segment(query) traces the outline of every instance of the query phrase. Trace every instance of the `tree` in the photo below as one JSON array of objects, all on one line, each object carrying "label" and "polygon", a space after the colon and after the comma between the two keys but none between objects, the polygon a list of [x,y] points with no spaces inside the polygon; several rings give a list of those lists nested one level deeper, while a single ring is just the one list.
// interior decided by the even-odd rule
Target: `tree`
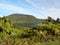
[{"label": "tree", "polygon": [[50,17],[48,17],[47,21],[50,22],[52,21],[52,18]]},{"label": "tree", "polygon": [[52,18],[48,16],[48,17],[45,22],[47,23],[51,22],[51,23],[55,24],[55,20]]},{"label": "tree", "polygon": [[57,17],[56,23],[59,23],[60,21],[59,17],[58,19]]}]

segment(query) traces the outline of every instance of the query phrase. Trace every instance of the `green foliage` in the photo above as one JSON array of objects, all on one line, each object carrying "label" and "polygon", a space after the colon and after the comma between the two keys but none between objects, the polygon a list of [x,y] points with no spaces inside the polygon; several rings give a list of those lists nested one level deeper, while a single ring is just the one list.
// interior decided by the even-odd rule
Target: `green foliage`
[{"label": "green foliage", "polygon": [[[60,26],[59,19],[55,20],[54,20],[50,17],[43,23],[39,26],[38,26],[31,28],[26,27],[22,26],[24,27],[18,26],[20,27],[15,27],[13,24],[8,18],[4,17],[2,18],[0,18],[0,39],[1,43],[0,44],[2,45],[4,43],[7,45],[34,45],[36,43],[38,43],[38,45],[40,45],[40,43],[44,43],[46,42],[46,45],[48,45],[47,41],[48,42],[55,41],[60,39]],[[43,45],[45,44],[41,44]],[[54,42],[54,44],[55,44],[55,43]],[[49,43],[49,45],[50,45],[50,44]],[[37,45],[37,44],[36,44],[36,45]]]}]

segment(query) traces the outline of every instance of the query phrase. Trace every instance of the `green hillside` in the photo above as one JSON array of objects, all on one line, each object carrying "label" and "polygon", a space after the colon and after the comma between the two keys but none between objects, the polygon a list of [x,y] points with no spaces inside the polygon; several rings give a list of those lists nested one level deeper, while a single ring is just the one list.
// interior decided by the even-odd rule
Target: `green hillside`
[{"label": "green hillside", "polygon": [[38,19],[35,17],[31,15],[21,14],[12,14],[6,17],[10,19],[12,19],[10,20],[14,23],[29,23],[40,22],[42,21],[42,19]]},{"label": "green hillside", "polygon": [[15,26],[16,27],[22,26],[29,27],[34,27],[40,24],[45,20],[43,19],[38,19],[35,17],[31,15],[21,14],[12,14],[8,16],[5,16],[10,19]]}]

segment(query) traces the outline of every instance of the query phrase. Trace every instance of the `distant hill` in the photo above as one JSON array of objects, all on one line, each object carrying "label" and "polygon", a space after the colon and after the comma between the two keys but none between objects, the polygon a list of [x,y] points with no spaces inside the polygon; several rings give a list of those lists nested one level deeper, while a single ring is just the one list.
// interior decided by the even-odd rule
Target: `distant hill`
[{"label": "distant hill", "polygon": [[32,25],[35,25],[44,21],[44,19],[38,19],[35,17],[31,15],[21,14],[12,14],[8,16],[5,16],[10,19],[16,26],[19,25],[21,25],[33,27]]},{"label": "distant hill", "polygon": [[10,20],[14,23],[31,23],[43,21],[42,19],[38,19],[35,17],[31,15],[19,14],[12,14],[6,17],[10,19],[12,19]]}]

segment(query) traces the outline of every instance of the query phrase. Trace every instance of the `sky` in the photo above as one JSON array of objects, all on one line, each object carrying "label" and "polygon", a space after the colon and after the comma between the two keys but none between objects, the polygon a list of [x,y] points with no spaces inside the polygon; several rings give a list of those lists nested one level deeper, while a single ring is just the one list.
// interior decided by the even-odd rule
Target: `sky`
[{"label": "sky", "polygon": [[44,19],[48,17],[49,16],[50,16],[55,19],[58,18],[60,18],[60,0],[0,0],[0,16],[5,16],[16,13],[21,14],[27,14],[35,16],[35,17]]}]

